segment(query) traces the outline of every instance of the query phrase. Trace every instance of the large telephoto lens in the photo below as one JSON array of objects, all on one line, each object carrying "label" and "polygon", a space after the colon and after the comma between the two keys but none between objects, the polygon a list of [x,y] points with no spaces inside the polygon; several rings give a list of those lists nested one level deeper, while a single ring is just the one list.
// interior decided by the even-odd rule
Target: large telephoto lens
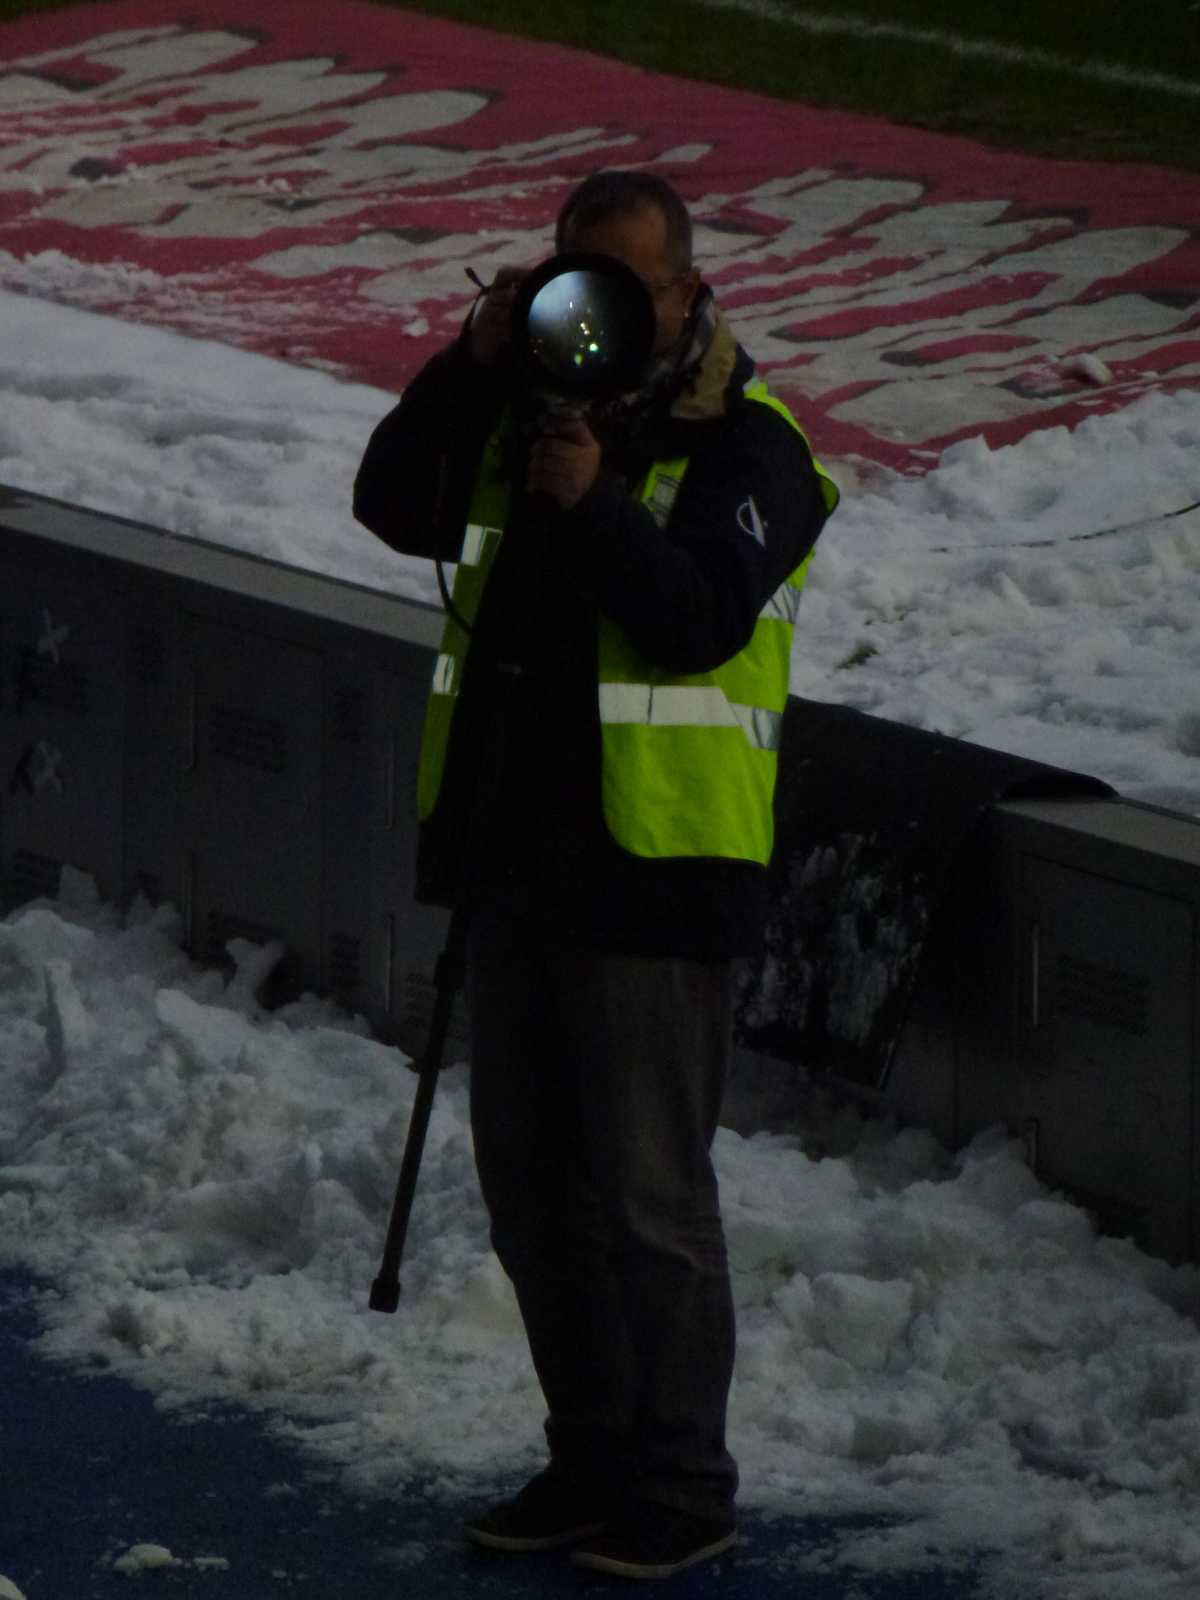
[{"label": "large telephoto lens", "polygon": [[534,384],[556,395],[584,403],[636,387],[654,345],[655,317],[650,294],[636,273],[614,257],[591,253],[568,253],[551,258],[526,278],[515,299],[512,314],[512,343],[518,362]]}]

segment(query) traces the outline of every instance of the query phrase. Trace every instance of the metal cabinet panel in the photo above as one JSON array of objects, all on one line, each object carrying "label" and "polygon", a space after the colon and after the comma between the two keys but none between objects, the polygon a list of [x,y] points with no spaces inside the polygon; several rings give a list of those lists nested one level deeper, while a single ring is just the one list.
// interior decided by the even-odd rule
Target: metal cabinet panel
[{"label": "metal cabinet panel", "polygon": [[899,1114],[933,1127],[954,1148],[983,1130],[1000,1124],[1025,1140],[1031,1162],[1045,1182],[1089,1206],[1101,1225],[1171,1260],[1195,1259],[1200,1250],[1197,1076],[1200,1071],[1200,824],[1183,816],[1141,815],[1129,801],[1046,801],[999,806],[959,866],[955,893],[945,909],[948,938],[936,949],[928,982],[949,998],[953,1064],[947,1062],[944,1013],[925,1020],[916,1011],[899,1049],[887,1100]]},{"label": "metal cabinet panel", "polygon": [[124,794],[122,821],[122,875],[110,892],[124,903],[141,894],[153,903],[179,903],[181,864],[177,828],[179,768],[177,708],[179,667],[175,633],[175,615],[167,592],[159,585],[139,585],[127,591],[129,612],[125,689]]},{"label": "metal cabinet panel", "polygon": [[1192,904],[1026,854],[1020,861],[1019,898],[1023,959],[1019,1054],[1021,1108],[1038,1169],[1082,1196],[1156,1253],[1180,1257],[1189,1253],[1192,1237],[1192,1025],[1196,912]]},{"label": "metal cabinet panel", "polygon": [[9,903],[57,891],[61,866],[67,862],[114,886],[121,878],[123,779],[127,640],[124,603],[119,588],[83,585],[37,569],[25,570],[14,564],[4,571],[0,604],[0,763],[4,897]]},{"label": "metal cabinet panel", "polygon": [[421,724],[431,668],[430,652],[415,646],[396,645],[389,651],[387,665],[344,653],[326,660],[323,934],[322,987],[365,1015],[382,1036],[396,1039],[410,1054],[423,1044],[424,992],[445,932],[446,917],[414,903],[416,780]]},{"label": "metal cabinet panel", "polygon": [[320,969],[322,766],[322,665],[320,653],[262,634],[191,615],[182,627],[180,790],[185,892],[184,918],[192,950],[200,960],[224,964],[228,940],[240,936],[260,943],[277,937],[287,944],[287,956],[278,973],[278,988],[289,992]]}]

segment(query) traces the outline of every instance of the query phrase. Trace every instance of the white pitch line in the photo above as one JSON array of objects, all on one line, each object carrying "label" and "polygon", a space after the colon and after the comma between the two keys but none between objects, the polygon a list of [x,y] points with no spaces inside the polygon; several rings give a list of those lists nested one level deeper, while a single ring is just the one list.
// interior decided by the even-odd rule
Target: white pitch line
[{"label": "white pitch line", "polygon": [[775,0],[699,0],[712,8],[740,10],[773,21],[780,21],[807,33],[841,35],[864,39],[886,39],[918,44],[959,56],[977,58],[1005,64],[1030,66],[1100,82],[1195,98],[1200,96],[1200,82],[1093,60],[1080,60],[1034,47],[1023,47],[987,39],[973,39],[941,30],[841,16],[820,12],[798,11]]}]

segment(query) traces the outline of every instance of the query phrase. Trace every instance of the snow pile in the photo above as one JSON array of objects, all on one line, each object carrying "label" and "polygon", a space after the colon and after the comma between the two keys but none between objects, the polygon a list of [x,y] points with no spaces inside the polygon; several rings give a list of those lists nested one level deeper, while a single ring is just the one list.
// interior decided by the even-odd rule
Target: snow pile
[{"label": "snow pile", "polygon": [[0,383],[6,398],[0,417],[0,481],[287,563],[395,591],[436,599],[436,583],[357,529],[349,510],[353,477],[368,435],[389,404],[389,397],[360,385],[339,383],[318,371],[19,295],[0,292]]},{"label": "snow pile", "polygon": [[[178,1557],[167,1547],[155,1543],[144,1542],[135,1544],[108,1563],[114,1571],[128,1577],[139,1577],[145,1573],[160,1571],[164,1569],[183,1569],[190,1568],[200,1571],[226,1570],[229,1564],[225,1558],[217,1556],[199,1556],[189,1561]],[[0,1600],[4,1594],[0,1590]]]},{"label": "snow pile", "polygon": [[993,451],[979,438],[950,447],[921,480],[864,480],[845,499],[814,563],[797,636],[792,687],[802,693],[1103,778],[1131,798],[1200,813],[1198,684],[1200,672],[1200,394],[1152,395],[1118,415],[1029,435],[1021,444]]},{"label": "snow pile", "polygon": [[[330,1006],[310,998],[266,1015],[253,997],[273,955],[242,944],[232,980],[195,968],[180,951],[175,914],[141,905],[125,916],[99,903],[86,880],[68,877],[59,901],[34,903],[0,921],[0,1250],[52,1278],[41,1307],[48,1355],[102,1361],[177,1406],[200,1407],[217,1397],[264,1409],[284,1434],[337,1466],[355,1490],[384,1494],[418,1478],[451,1495],[540,1459],[541,1405],[509,1289],[490,1251],[473,1169],[463,1068],[448,1070],[434,1113],[395,1318],[366,1311],[415,1080],[399,1058]],[[891,1521],[795,1552],[795,1567],[916,1568],[986,1555],[996,1595],[1029,1597],[1029,1572],[1045,1575],[1045,1595],[1183,1595],[1200,1582],[1200,1541],[1188,1526],[1200,1480],[1200,1280],[1094,1234],[1085,1214],[1040,1188],[1010,1145],[993,1134],[953,1161],[925,1134],[866,1120],[811,1089],[793,1131],[743,1137],[724,1128],[716,1146],[740,1318],[740,1349],[730,1422],[747,1504],[772,1512],[869,1513]]]}]

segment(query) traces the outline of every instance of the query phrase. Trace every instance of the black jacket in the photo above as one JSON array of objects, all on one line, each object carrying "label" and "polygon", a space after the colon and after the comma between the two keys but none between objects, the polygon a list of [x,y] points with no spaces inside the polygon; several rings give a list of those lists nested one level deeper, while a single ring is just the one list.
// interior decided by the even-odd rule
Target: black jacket
[{"label": "black jacket", "polygon": [[[741,390],[754,369],[726,331],[723,365],[712,361],[667,411],[641,419],[630,436],[605,443],[605,466],[595,485],[571,511],[550,517],[526,671],[503,743],[508,757],[498,793],[488,797],[482,859],[464,884],[461,866],[491,708],[498,644],[529,586],[519,495],[477,619],[437,809],[422,827],[418,852],[418,899],[446,906],[496,873],[526,879],[553,943],[634,954],[717,959],[749,954],[758,943],[765,902],[767,870],[750,862],[713,859],[645,860],[623,850],[609,835],[602,816],[596,656],[597,611],[617,621],[648,660],[672,672],[710,671],[746,646],[763,605],[812,547],[827,516],[811,457],[801,436],[770,407],[745,400]],[[396,551],[454,561],[458,554],[479,457],[511,394],[509,373],[477,366],[462,340],[430,361],[374,432],[359,470],[354,497],[355,517]],[[665,529],[628,493],[651,460],[687,455],[690,463]]]}]

